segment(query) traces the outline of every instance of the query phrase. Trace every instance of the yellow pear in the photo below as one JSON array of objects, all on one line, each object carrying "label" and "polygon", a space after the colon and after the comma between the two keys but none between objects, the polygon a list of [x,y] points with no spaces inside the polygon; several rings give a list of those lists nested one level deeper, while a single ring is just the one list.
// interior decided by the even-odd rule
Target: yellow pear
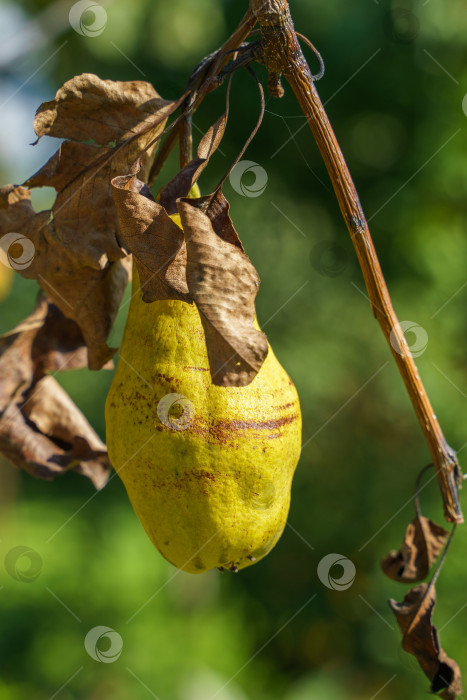
[{"label": "yellow pear", "polygon": [[0,262],[0,301],[7,297],[12,285],[14,273],[13,270],[7,267]]},{"label": "yellow pear", "polygon": [[276,544],[285,526],[289,508],[291,483],[301,450],[301,415],[296,389],[270,347],[265,361],[254,380],[245,387],[216,386],[212,383],[203,328],[196,305],[178,301],[143,302],[135,267],[131,302],[117,369],[106,403],[107,443],[111,462],[122,480],[134,509],[153,544],[168,561],[187,572],[201,573],[215,567],[237,571],[264,557]]}]

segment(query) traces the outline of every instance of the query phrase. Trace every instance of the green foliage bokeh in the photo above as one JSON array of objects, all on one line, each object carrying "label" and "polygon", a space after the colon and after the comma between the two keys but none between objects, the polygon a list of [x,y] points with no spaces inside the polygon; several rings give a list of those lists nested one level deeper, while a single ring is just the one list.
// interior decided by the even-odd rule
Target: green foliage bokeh
[{"label": "green foliage bokeh", "polygon": [[[257,300],[258,317],[276,353],[298,387],[303,411],[303,451],[293,488],[289,526],[274,551],[264,561],[235,576],[212,572],[197,578],[174,570],[152,547],[132,510],[118,477],[97,495],[90,483],[72,473],[53,483],[38,482],[1,464],[0,615],[0,700],[57,699],[98,700],[155,697],[165,700],[350,700],[424,697],[428,684],[413,658],[400,651],[400,637],[386,602],[389,596],[401,600],[408,588],[383,578],[378,559],[390,549],[398,547],[413,510],[410,499],[416,474],[429,460],[429,454],[397,370],[365,296],[363,280],[322,161],[305,121],[289,89],[282,101],[268,97],[264,124],[244,157],[264,167],[268,180],[262,196],[247,198],[225,185],[236,227],[263,280]],[[466,295],[467,131],[467,16],[460,0],[444,5],[406,0],[367,2],[293,0],[291,7],[298,30],[310,37],[325,58],[326,74],[317,86],[355,179],[399,318],[421,325],[428,335],[428,346],[416,361],[446,436],[463,461],[466,439]],[[117,80],[149,79],[166,99],[180,96],[191,69],[232,31],[248,4],[227,0],[108,2],[106,30],[96,37],[81,36],[70,29],[62,4],[31,0],[15,5],[24,23],[38,23],[47,39],[6,67],[5,99],[21,88],[1,110],[20,109],[20,95],[50,100],[62,83],[81,71]],[[445,650],[467,670],[467,643],[465,639],[467,563],[463,555],[467,537],[460,527],[438,585],[437,623]],[[233,79],[231,116],[225,138],[200,185],[209,192],[236,156],[256,121],[259,105],[255,84],[245,71]],[[58,377],[104,439],[103,408],[112,373],[80,371]],[[0,333],[9,330],[33,308],[37,285],[16,276],[11,294],[0,305]],[[114,663],[98,663],[84,651],[85,633],[99,624],[116,629],[123,639],[123,655]],[[315,570],[320,559],[333,551],[351,559],[356,567],[355,583],[345,591],[329,590],[320,581]],[[38,551],[44,564],[38,579],[26,584],[7,574],[2,562],[7,552],[21,544]],[[34,156],[14,159],[0,153],[2,182],[22,182],[38,164]],[[196,138],[224,111],[225,89],[208,97],[195,117]],[[439,494],[434,479],[422,493],[425,513],[442,522]],[[19,127],[1,137],[25,145],[32,140],[33,108],[28,131]],[[111,344],[118,346],[125,320],[125,306],[112,333]],[[66,39],[66,44],[26,85],[21,85]],[[162,174],[159,187],[176,171],[175,155]],[[50,206],[50,191],[35,195],[37,206]]]}]

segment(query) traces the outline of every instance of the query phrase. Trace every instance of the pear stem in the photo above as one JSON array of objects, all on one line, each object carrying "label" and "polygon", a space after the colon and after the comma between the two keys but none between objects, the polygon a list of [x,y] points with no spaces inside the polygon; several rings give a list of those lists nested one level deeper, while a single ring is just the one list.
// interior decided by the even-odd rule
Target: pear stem
[{"label": "pear stem", "polygon": [[270,74],[277,75],[283,74],[294,92],[317,143],[326,166],[344,219],[357,255],[366,285],[373,313],[380,325],[387,340],[411,400],[431,453],[442,495],[446,520],[451,522],[463,523],[463,516],[459,501],[458,489],[462,480],[462,474],[455,452],[447,443],[421,380],[415,363],[393,307],[358,194],[341,150],[315,86],[308,65],[298,42],[287,0],[250,0],[250,10],[258,21],[261,31],[262,59]]},{"label": "pear stem", "polygon": [[180,136],[180,127],[178,126],[169,132],[158,151],[157,155],[152,165],[148,178],[148,182],[149,188],[153,186],[163,167]]}]

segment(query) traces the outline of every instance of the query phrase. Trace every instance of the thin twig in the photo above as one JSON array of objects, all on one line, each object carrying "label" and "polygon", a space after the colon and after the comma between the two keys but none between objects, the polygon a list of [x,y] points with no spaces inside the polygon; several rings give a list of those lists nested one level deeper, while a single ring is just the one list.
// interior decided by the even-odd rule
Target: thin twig
[{"label": "thin twig", "polygon": [[221,68],[230,60],[229,53],[234,49],[238,48],[248,36],[256,23],[256,18],[254,13],[249,9],[248,9],[237,28],[225,43],[219,53],[219,57],[213,66],[210,72],[210,76],[217,75]]},{"label": "thin twig", "polygon": [[183,117],[180,125],[179,154],[179,161],[180,169],[182,169],[193,159],[193,147],[192,124],[192,114],[190,113]]},{"label": "thin twig", "polygon": [[429,400],[402,330],[395,313],[357,192],[343,155],[312,79],[311,73],[296,37],[287,0],[250,0],[250,9],[257,19],[262,31],[262,60],[271,73],[282,73],[292,88],[305,115],[323,157],[360,263],[374,314],[381,326],[400,371],[430,449],[442,495],[446,520],[460,523],[464,521],[459,501],[458,489],[462,478],[460,467],[455,452],[447,443]]},{"label": "thin twig", "polygon": [[[256,81],[260,96],[260,114],[257,122],[253,130],[239,153],[218,184],[213,195],[213,199],[222,188],[224,183],[238,163],[243,157],[248,147],[257,133],[262,123],[264,116],[266,103],[265,102],[264,90],[261,84],[251,66],[247,66],[247,69]],[[230,88],[230,81],[229,86]]]},{"label": "thin twig", "polygon": [[163,142],[152,165],[148,178],[148,184],[151,188],[157,178],[175,145],[179,136],[179,128],[176,128],[169,132],[169,133]]}]

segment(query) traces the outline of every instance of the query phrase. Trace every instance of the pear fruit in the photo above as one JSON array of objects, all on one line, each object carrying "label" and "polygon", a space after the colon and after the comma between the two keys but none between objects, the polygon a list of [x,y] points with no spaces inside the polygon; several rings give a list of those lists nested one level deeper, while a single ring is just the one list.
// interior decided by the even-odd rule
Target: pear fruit
[{"label": "pear fruit", "polygon": [[10,291],[13,281],[14,273],[12,269],[7,267],[0,262],[0,301],[7,297]]},{"label": "pear fruit", "polygon": [[124,484],[134,509],[153,544],[168,561],[186,572],[201,573],[215,567],[237,571],[261,559],[274,547],[283,532],[289,511],[291,485],[301,448],[301,417],[298,396],[293,383],[276,358],[271,348],[259,372],[249,385],[242,387],[217,386],[212,383],[203,328],[196,305],[174,300],[143,302],[135,267],[131,302],[117,369],[106,401],[106,430],[110,460]]}]

